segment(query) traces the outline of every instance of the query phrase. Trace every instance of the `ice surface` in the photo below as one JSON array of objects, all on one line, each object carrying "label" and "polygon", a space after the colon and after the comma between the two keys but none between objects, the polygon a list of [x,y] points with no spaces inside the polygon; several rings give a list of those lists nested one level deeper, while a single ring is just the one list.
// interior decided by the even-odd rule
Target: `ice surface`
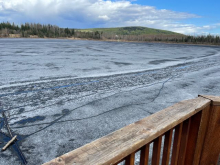
[{"label": "ice surface", "polygon": [[176,64],[184,62],[186,60],[199,58],[214,55],[220,50],[218,48],[199,46],[178,45],[160,44],[138,43],[128,43],[106,42],[91,41],[59,40],[26,39],[0,39],[0,48],[1,52],[0,57],[0,64],[1,68],[0,77],[0,85],[6,85],[26,81],[34,81],[57,79],[66,79],[78,77],[96,76],[130,72],[143,70],[154,69]]},{"label": "ice surface", "polygon": [[[127,125],[174,104],[182,100],[194,98],[199,94],[220,95],[220,47],[161,44],[105,42],[92,41],[53,40],[41,39],[1,39],[0,42],[0,97],[3,107],[9,119],[9,123],[13,133],[19,135],[19,144],[30,165],[43,163],[92,141]],[[0,154],[0,162],[6,165],[18,164],[19,160],[14,152],[12,148]],[[4,145],[4,136],[0,132],[0,141],[3,141],[0,147]],[[8,133],[3,127],[2,132]]]}]

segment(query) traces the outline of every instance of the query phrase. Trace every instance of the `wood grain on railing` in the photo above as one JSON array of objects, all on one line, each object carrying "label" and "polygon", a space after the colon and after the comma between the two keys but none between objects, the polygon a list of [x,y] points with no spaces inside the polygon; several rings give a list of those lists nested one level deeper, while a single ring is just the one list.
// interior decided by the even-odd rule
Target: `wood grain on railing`
[{"label": "wood grain on railing", "polygon": [[[167,165],[171,162],[171,165],[182,164],[186,164],[186,161],[196,165],[202,162],[208,162],[204,160],[207,156],[210,149],[214,147],[215,142],[210,143],[210,147],[208,144],[211,140],[211,134],[216,133],[214,139],[219,147],[214,149],[214,155],[212,159],[215,159],[219,153],[220,143],[219,139],[220,135],[220,110],[220,98],[218,101],[218,97],[207,98],[207,96],[202,96],[195,99],[183,101],[134,123],[127,126],[104,137],[90,143],[84,146],[57,158],[45,164],[46,165],[112,165],[125,159],[126,165],[133,165],[135,160],[135,152],[141,150],[140,163],[142,165],[147,165],[149,159],[149,146],[152,141],[153,143],[152,165],[157,165],[161,160],[163,165]],[[165,136],[164,143],[161,148],[162,137]],[[209,110],[212,101],[212,111]],[[162,160],[161,157],[161,151],[163,151]],[[170,159],[170,154],[172,153],[171,161]],[[171,148],[172,141],[173,139],[173,145]],[[174,137],[172,137],[174,131]]]}]

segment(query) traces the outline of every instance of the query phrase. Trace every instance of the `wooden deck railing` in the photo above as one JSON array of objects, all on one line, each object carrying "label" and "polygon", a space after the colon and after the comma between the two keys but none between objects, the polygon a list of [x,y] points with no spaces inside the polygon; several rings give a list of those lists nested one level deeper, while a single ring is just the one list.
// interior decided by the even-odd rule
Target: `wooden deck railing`
[{"label": "wooden deck railing", "polygon": [[136,164],[147,165],[150,161],[152,165],[167,165],[169,164],[174,165],[178,164],[183,165],[216,165],[218,161],[220,152],[220,97],[210,96],[199,96],[198,98],[190,100],[183,101],[132,124],[125,127],[97,140],[90,143],[82,147],[72,151],[49,162],[43,165],[115,165],[123,161],[125,162],[125,165],[135,165],[135,159],[138,155],[136,154],[139,150],[140,155]]}]

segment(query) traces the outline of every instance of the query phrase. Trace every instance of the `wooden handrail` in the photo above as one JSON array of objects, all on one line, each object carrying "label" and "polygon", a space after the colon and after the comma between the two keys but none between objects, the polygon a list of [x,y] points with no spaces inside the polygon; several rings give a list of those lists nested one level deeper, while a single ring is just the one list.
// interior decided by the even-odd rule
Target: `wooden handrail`
[{"label": "wooden handrail", "polygon": [[[220,97],[208,96],[200,96],[194,99],[183,101],[136,122],[118,130],[112,133],[61,156],[43,165],[112,165],[117,163],[121,160],[126,160],[126,164],[130,165],[134,164],[134,156],[136,151],[141,150],[140,164],[143,165],[147,164],[149,152],[149,145],[152,141],[154,145],[153,152],[152,164],[159,164],[160,160],[160,154],[163,150],[163,155],[162,164],[169,164],[169,157],[171,150],[171,142],[173,137],[173,145],[171,164],[184,164],[184,162],[188,162],[190,164],[200,164],[200,162],[208,163],[213,161],[217,163],[218,155],[220,150],[220,109],[219,111],[220,103]],[[211,137],[215,131],[219,131],[214,139],[219,141],[217,143],[217,147],[213,146],[216,142],[209,146],[208,143],[210,143]],[[211,157],[213,159],[207,162],[206,158],[211,155],[208,152],[215,147],[214,153]],[[165,134],[164,147],[165,148],[161,149],[161,142],[163,134],[164,136]],[[174,137],[171,136],[174,129],[175,131]],[[191,153],[189,156],[188,152]]]}]

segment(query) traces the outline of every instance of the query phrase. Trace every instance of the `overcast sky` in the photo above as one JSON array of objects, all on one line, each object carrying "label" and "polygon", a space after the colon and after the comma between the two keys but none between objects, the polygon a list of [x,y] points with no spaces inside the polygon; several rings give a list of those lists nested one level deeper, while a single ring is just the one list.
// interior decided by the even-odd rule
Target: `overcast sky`
[{"label": "overcast sky", "polygon": [[57,25],[61,27],[78,28],[112,27],[137,26],[142,26],[173,31],[186,34],[201,34],[203,33],[220,34],[220,0],[0,0],[0,22],[12,22],[19,24],[27,22],[32,23],[40,23]]}]

